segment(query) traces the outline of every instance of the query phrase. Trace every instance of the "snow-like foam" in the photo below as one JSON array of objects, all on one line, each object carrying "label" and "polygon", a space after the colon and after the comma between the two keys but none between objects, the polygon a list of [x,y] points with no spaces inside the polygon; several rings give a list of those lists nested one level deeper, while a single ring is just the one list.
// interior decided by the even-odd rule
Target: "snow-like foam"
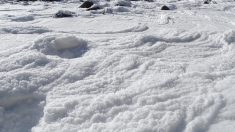
[{"label": "snow-like foam", "polygon": [[31,26],[29,27],[14,27],[0,28],[0,33],[3,34],[7,33],[16,34],[40,34],[44,33],[51,32],[49,29],[41,27],[37,27]]},{"label": "snow-like foam", "polygon": [[229,44],[234,44],[235,42],[235,31],[230,31],[224,34],[224,40]]},{"label": "snow-like foam", "polygon": [[131,1],[127,0],[115,0],[113,4],[117,6],[125,6],[130,7],[131,5]]},{"label": "snow-like foam", "polygon": [[[96,131],[100,132],[107,131],[165,131],[169,132],[174,131],[182,131],[186,130],[190,132],[194,132],[200,130],[207,130],[225,104],[222,96],[215,91],[205,79],[206,78],[210,79],[207,74],[185,73],[185,65],[178,62],[173,62],[174,58],[182,58],[182,56],[173,55],[174,57],[170,57],[163,60],[153,58],[160,52],[154,52],[150,55],[144,53],[150,48],[143,46],[148,44],[157,45],[166,43],[170,44],[173,43],[172,48],[168,48],[160,54],[163,56],[169,54],[167,51],[171,51],[171,49],[179,49],[183,45],[191,45],[195,43],[203,44],[205,40],[204,34],[195,32],[179,32],[178,35],[170,36],[175,33],[170,32],[162,37],[159,37],[163,35],[147,37],[147,36],[138,37],[139,46],[142,46],[138,52],[133,52],[138,46],[132,48],[127,46],[124,50],[110,54],[105,54],[95,62],[98,64],[90,65],[87,61],[83,67],[78,67],[79,62],[74,62],[69,71],[79,71],[78,76],[70,75],[63,76],[63,79],[75,80],[66,87],[62,86],[56,88],[48,94],[47,99],[49,103],[45,106],[43,118],[40,121],[39,125],[33,128],[34,132],[43,131],[48,132],[52,130],[59,131],[75,131],[79,129],[81,131]],[[58,125],[59,122],[63,122],[64,125]],[[87,74],[91,71],[96,74]],[[192,56],[197,53],[192,52]],[[133,44],[136,40],[131,41]],[[84,75],[81,69],[85,72]],[[190,83],[190,89],[188,86]]]},{"label": "snow-like foam", "polygon": [[[122,33],[137,32],[143,32],[149,29],[148,26],[142,24],[138,24],[138,25],[131,27],[129,27],[125,29],[115,31],[115,30],[112,31],[111,29],[111,32],[109,28],[107,31],[95,32],[80,32],[72,31],[73,33],[80,34],[117,34]],[[60,31],[58,32],[65,33],[69,33],[66,31]]]},{"label": "snow-like foam", "polygon": [[[153,2],[139,1],[132,1],[131,7],[112,6],[108,1],[102,1],[107,10],[107,14],[95,13],[77,8],[77,4],[71,2],[82,3],[78,0],[74,0],[67,3],[53,2],[49,3],[33,2],[26,6],[13,4],[0,5],[1,15],[7,18],[0,19],[0,30],[1,36],[12,41],[2,41],[1,45],[7,45],[11,42],[11,48],[0,50],[0,132],[25,132],[29,131],[36,132],[121,132],[201,132],[230,131],[234,129],[235,79],[235,54],[234,50],[235,34],[233,30],[234,26],[234,15],[232,14],[234,2],[225,3],[221,0],[217,0],[217,4],[204,5],[201,1],[189,0],[157,0]],[[78,14],[72,18],[54,19],[52,13],[59,10],[70,10]],[[30,14],[35,14],[33,21],[24,21],[22,17],[11,22],[11,18],[20,14]],[[159,11],[162,4],[178,6],[172,11]],[[27,41],[36,36],[41,37],[31,43]],[[25,41],[18,41],[20,35]],[[122,14],[122,9],[129,12]],[[87,12],[90,15],[82,15]],[[18,44],[14,46],[13,41]]]},{"label": "snow-like foam", "polygon": [[130,10],[128,8],[120,6],[116,6],[118,7],[114,7],[111,9],[115,12],[130,12]]},{"label": "snow-like foam", "polygon": [[154,45],[166,43],[188,43],[194,41],[195,41],[200,38],[202,34],[198,33],[190,33],[192,34],[181,32],[183,33],[175,34],[175,37],[162,36],[152,35],[143,35],[138,38],[137,38],[136,42],[132,45],[129,46],[132,47],[140,47],[138,46],[145,47],[149,47],[153,48]]},{"label": "snow-like foam", "polygon": [[34,20],[34,16],[30,15],[25,15],[27,16],[22,16],[11,18],[12,21],[21,22],[33,21]]},{"label": "snow-like foam", "polygon": [[47,37],[44,37],[36,41],[35,42],[32,46],[31,49],[35,49],[40,52],[47,55],[57,55],[64,58],[73,58],[81,56],[81,55],[87,51],[87,41],[77,38],[74,36],[66,36],[62,37],[51,36]]},{"label": "snow-like foam", "polygon": [[7,55],[1,58],[0,71],[1,72],[0,77],[1,81],[0,82],[1,86],[0,93],[0,130],[3,132],[10,132],[27,131],[33,126],[37,124],[39,119],[43,114],[43,110],[46,91],[51,88],[48,84],[52,84],[57,79],[65,72],[67,63],[66,65],[61,61],[51,59],[46,56],[49,55],[58,55],[62,57],[70,58],[79,56],[87,50],[87,43],[84,39],[79,39],[73,36],[45,36],[40,39],[35,41],[33,45],[29,46],[25,46],[12,51],[14,53],[11,55]]},{"label": "snow-like foam", "polygon": [[118,31],[109,31],[103,32],[106,34],[122,33],[135,32],[142,32],[148,30],[148,26],[144,25],[138,25],[136,26],[135,26],[131,28]]},{"label": "snow-like foam", "polygon": [[37,124],[39,119],[42,115],[43,107],[44,104],[42,102],[45,98],[45,94],[41,91],[44,85],[50,84],[54,80],[60,76],[61,72],[59,69],[53,68],[53,67],[57,66],[56,62],[51,62],[45,55],[26,50],[16,53],[8,57],[1,59],[0,70],[1,74],[0,75],[1,82],[0,80],[1,87],[0,92],[0,107],[1,111],[0,118],[4,121],[0,123],[0,130],[3,132],[7,132],[11,131],[12,132],[27,131],[33,126]]}]

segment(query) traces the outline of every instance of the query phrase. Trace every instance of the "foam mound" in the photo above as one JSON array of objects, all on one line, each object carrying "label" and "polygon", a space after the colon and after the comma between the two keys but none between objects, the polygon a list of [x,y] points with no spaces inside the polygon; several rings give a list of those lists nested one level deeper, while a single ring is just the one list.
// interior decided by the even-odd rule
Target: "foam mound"
[{"label": "foam mound", "polygon": [[87,51],[88,47],[87,46],[88,42],[82,39],[78,38],[77,38],[74,36],[64,36],[60,37],[54,36],[47,36],[35,41],[31,48],[34,49],[35,49],[40,52],[47,55],[58,55],[59,57],[66,58],[75,58],[80,56]]}]

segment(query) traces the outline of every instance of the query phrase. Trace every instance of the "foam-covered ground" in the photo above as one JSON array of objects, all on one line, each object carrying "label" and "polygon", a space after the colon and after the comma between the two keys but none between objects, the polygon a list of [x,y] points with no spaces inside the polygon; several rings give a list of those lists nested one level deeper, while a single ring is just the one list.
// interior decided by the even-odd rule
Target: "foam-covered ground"
[{"label": "foam-covered ground", "polygon": [[[235,132],[235,126],[235,2],[231,0],[223,1],[217,0],[217,4],[204,5],[201,1],[189,0],[156,0],[155,2],[133,1],[131,7],[115,7],[113,2],[99,2],[106,7],[102,11],[88,11],[78,8],[81,3],[74,0],[67,2],[57,2],[51,3],[35,2],[28,5],[21,3],[0,3],[0,132],[7,132],[140,132]],[[51,17],[59,10],[67,10],[75,12],[74,18],[55,18]],[[165,4],[171,7],[172,11],[161,11],[160,7]]]}]

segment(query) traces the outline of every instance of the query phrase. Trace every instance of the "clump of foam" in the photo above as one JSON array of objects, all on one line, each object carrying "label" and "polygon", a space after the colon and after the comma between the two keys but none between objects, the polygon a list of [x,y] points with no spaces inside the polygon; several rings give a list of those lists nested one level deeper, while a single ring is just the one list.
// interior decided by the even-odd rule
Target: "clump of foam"
[{"label": "clump of foam", "polygon": [[88,47],[87,46],[88,42],[82,39],[78,38],[74,36],[64,36],[60,37],[56,36],[47,36],[35,41],[35,42],[31,48],[34,49],[35,49],[44,54],[49,55],[57,55],[63,58],[75,58],[80,56],[87,51]]}]

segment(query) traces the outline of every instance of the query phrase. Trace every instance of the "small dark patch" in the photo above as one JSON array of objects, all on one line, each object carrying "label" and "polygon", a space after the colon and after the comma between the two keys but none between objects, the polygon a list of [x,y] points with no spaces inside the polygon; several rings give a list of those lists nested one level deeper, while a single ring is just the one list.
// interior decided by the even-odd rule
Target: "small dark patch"
[{"label": "small dark patch", "polygon": [[53,16],[56,18],[70,17],[74,17],[72,16],[76,13],[69,11],[64,10],[60,10]]},{"label": "small dark patch", "polygon": [[154,2],[154,0],[145,0],[143,1],[150,2]]},{"label": "small dark patch", "polygon": [[210,0],[204,0],[204,3],[202,4],[211,4],[213,1],[213,4],[218,4],[214,1]]},{"label": "small dark patch", "polygon": [[211,2],[205,1],[204,0],[204,4],[209,4]]},{"label": "small dark patch", "polygon": [[161,10],[170,10],[170,8],[165,5],[161,7]]},{"label": "small dark patch", "polygon": [[79,7],[82,8],[90,8],[94,3],[91,1],[87,1],[83,2],[83,4]]}]

